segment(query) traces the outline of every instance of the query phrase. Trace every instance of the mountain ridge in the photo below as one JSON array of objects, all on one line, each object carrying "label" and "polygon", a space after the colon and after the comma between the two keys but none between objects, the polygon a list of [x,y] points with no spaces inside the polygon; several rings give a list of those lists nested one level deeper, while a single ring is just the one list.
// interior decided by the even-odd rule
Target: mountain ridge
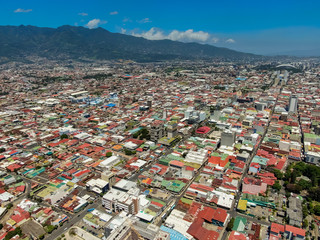
[{"label": "mountain ridge", "polygon": [[89,29],[84,27],[77,27],[68,25],[64,25],[57,28],[39,27],[28,25],[22,25],[18,26],[0,26],[0,57],[11,58],[24,58],[29,55],[34,55],[49,58],[67,58],[74,59],[85,58],[107,60],[124,59],[140,61],[166,60],[181,59],[189,60],[200,59],[213,59],[217,58],[228,59],[243,59],[256,58],[261,56],[248,53],[244,53],[226,48],[221,48],[206,44],[192,43],[186,43],[169,40],[148,40],[144,38],[127,35],[119,33],[114,33],[102,28]]}]

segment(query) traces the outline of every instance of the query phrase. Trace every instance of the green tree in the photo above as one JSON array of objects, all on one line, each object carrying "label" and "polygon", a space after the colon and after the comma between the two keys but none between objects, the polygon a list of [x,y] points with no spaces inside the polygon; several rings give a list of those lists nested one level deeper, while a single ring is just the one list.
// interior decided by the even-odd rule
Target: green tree
[{"label": "green tree", "polygon": [[10,240],[12,238],[17,235],[21,236],[22,235],[22,231],[20,227],[17,227],[15,230],[11,231],[8,232],[4,239],[6,240]]},{"label": "green tree", "polygon": [[12,202],[11,204],[10,202],[6,207],[7,209],[11,209],[13,206]]},{"label": "green tree", "polygon": [[307,228],[309,224],[307,219],[304,219],[302,226],[302,227],[306,229]]},{"label": "green tree", "polygon": [[284,177],[284,175],[281,171],[277,169],[273,169],[272,171],[277,179],[280,180]]},{"label": "green tree", "polygon": [[278,191],[280,191],[282,187],[281,186],[279,182],[280,181],[276,181],[272,187],[274,189]]},{"label": "green tree", "polygon": [[316,187],[312,188],[308,191],[309,195],[308,196],[313,200],[320,202],[320,187]]},{"label": "green tree", "polygon": [[108,158],[112,156],[112,152],[107,152],[106,155],[107,159]]},{"label": "green tree", "polygon": [[316,207],[315,205],[313,209],[315,214],[319,216],[320,216],[320,205],[316,205]]},{"label": "green tree", "polygon": [[61,141],[63,139],[68,139],[69,138],[67,134],[62,134],[60,137]]},{"label": "green tree", "polygon": [[235,219],[233,218],[232,217],[228,224],[226,230],[228,231],[232,231],[232,227],[233,229]]},{"label": "green tree", "polygon": [[303,179],[300,179],[297,184],[303,189],[303,190],[308,189],[312,187],[312,183]]},{"label": "green tree", "polygon": [[310,227],[312,231],[313,230],[315,229],[315,224],[313,222]]}]

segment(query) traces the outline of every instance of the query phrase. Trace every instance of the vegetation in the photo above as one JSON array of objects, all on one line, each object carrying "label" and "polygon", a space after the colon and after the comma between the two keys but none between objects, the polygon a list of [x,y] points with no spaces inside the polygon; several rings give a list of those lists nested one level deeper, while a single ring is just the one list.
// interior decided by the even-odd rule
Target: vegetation
[{"label": "vegetation", "polygon": [[17,235],[22,236],[22,231],[20,227],[17,227],[15,230],[11,231],[9,231],[7,235],[6,235],[4,239],[6,240],[10,240],[12,238]]},{"label": "vegetation", "polygon": [[150,140],[150,136],[149,131],[145,128],[143,128],[137,132],[133,134],[133,138],[139,138],[140,140],[145,139]]},{"label": "vegetation", "polygon": [[124,151],[126,155],[133,155],[137,152],[135,151],[133,151],[126,149]]},{"label": "vegetation", "polygon": [[304,219],[302,226],[303,228],[307,228],[309,224],[307,219]]},{"label": "vegetation", "polygon": [[[185,43],[165,40],[153,41],[141,38],[137,38],[123,34],[113,33],[100,28],[94,29],[81,28],[70,26],[63,26],[56,29],[52,28],[45,28],[30,26],[2,26],[0,30],[5,37],[2,45],[6,46],[6,51],[1,51],[0,58],[3,57],[10,59],[25,59],[25,56],[39,56],[51,58],[62,59],[83,59],[87,58],[92,59],[103,59],[107,60],[122,59],[128,59],[143,62],[158,61],[178,59],[208,59],[218,58],[239,59],[261,57],[251,54],[238,52],[230,49],[195,43]],[[52,77],[53,80],[59,80]]]},{"label": "vegetation", "polygon": [[232,229],[234,225],[235,218],[231,218],[231,219],[228,224],[226,230],[228,231],[232,231]]},{"label": "vegetation", "polygon": [[320,216],[320,205],[315,205],[317,206],[314,206],[313,210],[316,215]]},{"label": "vegetation", "polygon": [[67,134],[62,134],[60,137],[61,141],[63,139],[68,139],[69,138]]},{"label": "vegetation", "polygon": [[272,171],[270,172],[274,173],[275,177],[279,180],[282,180],[284,175],[283,174],[280,170],[274,168],[270,170]]},{"label": "vegetation", "polygon": [[112,152],[107,152],[106,155],[107,159],[108,158],[112,156]]},{"label": "vegetation", "polygon": [[57,229],[57,226],[49,225],[44,228],[46,232],[50,234],[51,233],[56,229]]},{"label": "vegetation", "polygon": [[11,204],[10,202],[6,207],[7,209],[11,209],[13,206],[12,202]]},{"label": "vegetation", "polygon": [[[286,189],[290,192],[299,193],[303,190],[307,190],[308,192],[308,197],[314,200],[319,201],[320,201],[320,190],[319,186],[320,180],[320,167],[302,162],[300,162],[293,164],[289,165],[283,177],[283,180],[285,180]],[[304,179],[300,179],[297,183],[297,178],[304,176],[310,179],[310,181]]]},{"label": "vegetation", "polygon": [[278,193],[281,189],[281,185],[278,180],[277,180],[272,187],[274,189],[278,191]]}]

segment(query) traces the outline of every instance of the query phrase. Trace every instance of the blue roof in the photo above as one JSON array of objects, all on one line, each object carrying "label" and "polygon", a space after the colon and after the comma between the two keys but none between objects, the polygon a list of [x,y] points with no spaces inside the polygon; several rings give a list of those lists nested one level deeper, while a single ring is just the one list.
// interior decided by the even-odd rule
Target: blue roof
[{"label": "blue roof", "polygon": [[169,233],[170,235],[170,240],[189,240],[185,237],[179,232],[173,229],[166,227],[162,225],[160,228],[162,230]]},{"label": "blue roof", "polygon": [[238,80],[243,81],[247,79],[246,77],[239,77],[235,79]]},{"label": "blue roof", "polygon": [[109,107],[113,107],[117,105],[113,103],[112,103],[110,103],[105,106]]}]

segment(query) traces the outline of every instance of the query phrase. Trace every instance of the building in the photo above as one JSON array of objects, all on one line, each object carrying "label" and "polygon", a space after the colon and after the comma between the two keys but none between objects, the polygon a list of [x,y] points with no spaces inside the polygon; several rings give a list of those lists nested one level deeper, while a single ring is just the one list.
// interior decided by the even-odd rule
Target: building
[{"label": "building", "polygon": [[318,165],[320,165],[320,153],[318,152],[314,152],[308,151],[310,152],[305,153],[305,160],[306,162]]},{"label": "building", "polygon": [[227,130],[223,132],[222,131],[221,138],[221,145],[228,146],[232,146],[235,142],[236,136],[235,132],[229,131],[231,130]]},{"label": "building", "polygon": [[110,188],[114,185],[116,180],[115,181],[115,177],[114,173],[108,170],[107,170],[101,173],[101,179],[108,182],[110,187]]},{"label": "building", "polygon": [[167,134],[168,138],[172,138],[176,137],[177,133],[178,133],[177,128],[177,123],[172,121],[168,123],[167,128]]},{"label": "building", "polygon": [[289,114],[291,111],[291,113],[295,113],[297,112],[298,100],[297,96],[295,95],[291,95],[290,97],[288,110]]},{"label": "building", "polygon": [[109,183],[107,181],[100,179],[90,179],[86,184],[87,189],[94,192],[99,193],[97,194],[106,193],[109,189]]},{"label": "building", "polygon": [[139,198],[135,196],[133,196],[125,192],[117,190],[118,189],[112,189],[104,195],[102,199],[102,204],[106,209],[107,211],[114,212],[119,212],[123,211],[130,214],[137,214],[139,210]]},{"label": "building", "polygon": [[156,120],[152,125],[150,131],[150,140],[154,142],[156,142],[160,139],[165,136],[165,131],[164,122],[160,120]]}]

